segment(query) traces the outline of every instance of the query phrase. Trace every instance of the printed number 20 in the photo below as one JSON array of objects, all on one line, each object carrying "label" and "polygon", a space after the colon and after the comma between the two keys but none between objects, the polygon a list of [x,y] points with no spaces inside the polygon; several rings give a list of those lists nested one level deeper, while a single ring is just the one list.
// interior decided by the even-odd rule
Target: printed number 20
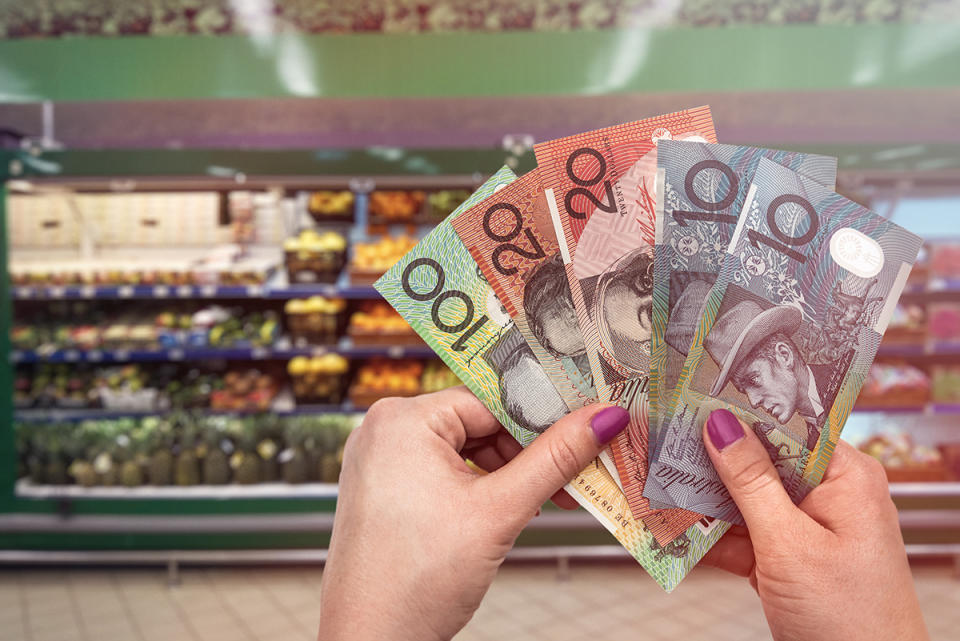
[{"label": "printed number 20", "polygon": [[[509,203],[498,203],[487,209],[483,218],[483,229],[489,238],[504,243],[496,247],[492,255],[492,262],[495,269],[502,274],[511,275],[518,271],[517,267],[504,266],[501,261],[503,253],[515,253],[523,257],[536,260],[545,257],[545,253],[531,230],[523,227],[522,215],[518,208]],[[494,214],[499,211],[506,211],[513,215],[514,221],[512,229],[503,234],[499,234],[492,229],[491,220]],[[509,242],[517,237],[522,231],[533,249],[527,251],[514,243]]]},{"label": "printed number 20", "polygon": [[[571,153],[566,162],[566,172],[571,181],[579,186],[568,191],[564,199],[564,204],[567,212],[571,217],[582,220],[587,218],[587,212],[576,210],[573,206],[573,199],[579,195],[584,197],[600,210],[609,213],[616,213],[617,209],[614,200],[613,188],[609,180],[604,180],[607,170],[607,165],[604,157],[595,149],[584,147],[578,149]],[[578,175],[573,168],[577,159],[585,155],[594,158],[598,164],[596,175],[584,178]],[[604,194],[607,202],[603,202],[587,188],[603,182]]]}]

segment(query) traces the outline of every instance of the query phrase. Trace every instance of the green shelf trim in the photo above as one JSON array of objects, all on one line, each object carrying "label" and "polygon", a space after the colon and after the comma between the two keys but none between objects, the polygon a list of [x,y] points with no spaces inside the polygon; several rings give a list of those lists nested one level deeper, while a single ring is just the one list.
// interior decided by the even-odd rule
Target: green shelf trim
[{"label": "green shelf trim", "polygon": [[905,89],[960,86],[960,42],[955,24],[899,24],[744,26],[710,29],[671,27],[556,33],[547,32],[312,35],[280,33],[254,39],[241,36],[183,36],[127,38],[103,37],[0,41],[0,102],[14,102],[283,97],[362,97],[371,98],[605,94],[626,92],[765,91],[886,88]]}]

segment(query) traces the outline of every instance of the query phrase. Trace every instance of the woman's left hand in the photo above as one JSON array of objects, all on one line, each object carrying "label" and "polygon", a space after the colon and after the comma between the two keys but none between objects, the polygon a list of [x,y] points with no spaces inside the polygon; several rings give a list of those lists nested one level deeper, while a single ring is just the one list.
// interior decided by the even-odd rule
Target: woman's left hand
[{"label": "woman's left hand", "polygon": [[[561,489],[588,465],[629,421],[625,409],[596,403],[565,416],[524,450],[467,388],[459,387],[409,399],[385,399],[374,404],[347,442],[329,556],[324,572],[321,605],[320,638],[326,641],[380,639],[425,641],[450,638],[469,621],[519,533],[551,496],[560,507],[577,506]],[[467,457],[491,474],[479,475],[464,464]]]}]

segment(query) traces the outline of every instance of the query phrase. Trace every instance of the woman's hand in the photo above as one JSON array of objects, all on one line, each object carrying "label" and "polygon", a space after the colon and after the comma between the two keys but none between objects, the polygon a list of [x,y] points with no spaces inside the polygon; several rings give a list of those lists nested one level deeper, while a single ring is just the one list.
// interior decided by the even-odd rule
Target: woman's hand
[{"label": "woman's hand", "polygon": [[775,640],[823,641],[911,641],[928,639],[900,532],[897,511],[890,497],[885,473],[878,462],[840,440],[821,483],[796,507],[791,501],[758,437],[729,411],[719,410],[712,412],[704,428],[704,442],[718,472],[743,515],[747,528],[734,528],[707,553],[703,562],[749,578],[759,597]]},{"label": "woman's hand", "polygon": [[[329,556],[322,578],[320,637],[324,641],[380,639],[426,641],[450,638],[469,621],[521,530],[551,496],[563,508],[577,505],[560,489],[586,467],[628,422],[628,412],[618,407],[597,403],[567,415],[523,450],[472,393],[461,387],[408,399],[387,399],[374,404],[347,442]],[[467,457],[491,474],[479,476],[463,462]]]}]

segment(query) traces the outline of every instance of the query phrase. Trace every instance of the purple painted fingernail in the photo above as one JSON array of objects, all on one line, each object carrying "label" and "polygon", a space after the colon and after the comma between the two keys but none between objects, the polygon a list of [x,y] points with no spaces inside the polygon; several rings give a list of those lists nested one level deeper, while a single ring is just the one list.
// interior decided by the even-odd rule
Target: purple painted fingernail
[{"label": "purple painted fingernail", "polygon": [[606,444],[613,440],[627,425],[630,417],[628,412],[624,409],[618,406],[611,406],[595,414],[591,420],[590,425],[598,442],[602,444]]},{"label": "purple painted fingernail", "polygon": [[717,449],[722,451],[723,449],[744,437],[744,432],[740,423],[736,416],[728,410],[724,409],[717,409],[710,413],[707,422],[707,431],[712,442]]}]

